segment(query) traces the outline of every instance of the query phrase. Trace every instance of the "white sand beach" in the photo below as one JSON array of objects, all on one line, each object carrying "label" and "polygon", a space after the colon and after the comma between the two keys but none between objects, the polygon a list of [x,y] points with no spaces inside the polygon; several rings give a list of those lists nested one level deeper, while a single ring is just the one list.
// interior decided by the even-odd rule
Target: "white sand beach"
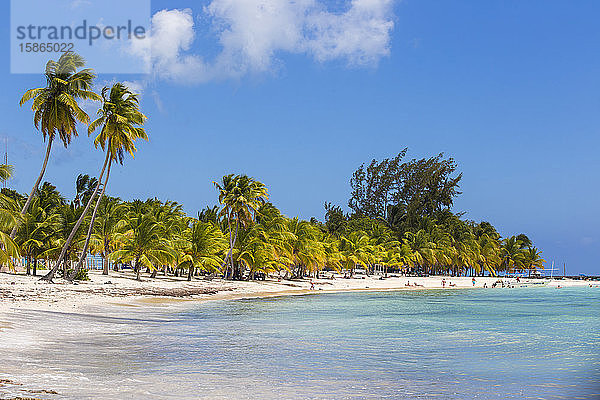
[{"label": "white sand beach", "polygon": [[56,283],[41,282],[38,277],[0,273],[0,313],[12,309],[26,309],[49,310],[65,312],[82,311],[87,305],[113,304],[141,306],[149,302],[196,301],[219,300],[354,291],[419,290],[429,289],[446,290],[473,288],[481,290],[485,286],[491,290],[492,283],[502,280],[509,286],[546,282],[547,286],[557,287],[600,285],[600,283],[580,280],[564,279],[557,280],[521,279],[518,284],[515,278],[476,277],[474,286],[471,277],[453,277],[441,276],[417,277],[391,276],[381,280],[379,276],[370,276],[358,275],[351,279],[346,279],[339,275],[334,275],[334,279],[312,279],[315,288],[311,290],[311,279],[296,280],[228,281],[219,279],[207,280],[194,279],[190,283],[184,278],[158,276],[152,279],[146,278],[138,282],[131,272],[112,272],[107,276],[97,271],[89,271],[90,280],[85,282],[69,283],[57,278]]}]

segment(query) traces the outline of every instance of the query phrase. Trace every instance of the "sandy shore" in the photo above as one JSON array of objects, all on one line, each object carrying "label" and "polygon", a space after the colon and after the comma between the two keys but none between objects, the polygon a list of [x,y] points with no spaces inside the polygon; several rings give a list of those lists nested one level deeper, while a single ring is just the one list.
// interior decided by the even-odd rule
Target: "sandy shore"
[{"label": "sandy shore", "polygon": [[[350,291],[404,290],[481,288],[485,285],[489,287],[500,278],[477,277],[474,287],[470,277],[409,277],[393,276],[382,280],[377,277],[358,276],[352,279],[345,279],[339,276],[334,279],[314,279],[315,289],[311,290],[310,280],[269,280],[256,282],[215,280],[209,281],[195,279],[189,283],[185,278],[178,278],[159,276],[153,279],[145,277],[141,282],[135,280],[131,272],[121,273],[111,272],[110,276],[103,276],[100,272],[90,271],[90,281],[73,284],[58,279],[55,284],[42,282],[37,277],[0,273],[0,312],[21,308],[67,312],[80,311],[90,305],[112,304],[119,305],[142,305],[151,302],[222,300],[316,293]],[[565,279],[549,281],[548,286],[588,286],[591,282]],[[516,284],[515,279],[503,279],[512,283]],[[442,278],[446,281],[445,287],[442,286]]]}]

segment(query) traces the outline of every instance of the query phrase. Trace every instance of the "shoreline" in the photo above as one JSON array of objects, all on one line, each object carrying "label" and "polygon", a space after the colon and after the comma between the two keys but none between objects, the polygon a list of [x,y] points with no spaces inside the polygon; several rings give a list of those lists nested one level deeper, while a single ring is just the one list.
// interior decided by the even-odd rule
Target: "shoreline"
[{"label": "shoreline", "polygon": [[[417,277],[391,276],[382,280],[377,276],[360,276],[349,279],[338,277],[334,279],[312,279],[316,289],[311,290],[310,279],[299,280],[227,281],[216,279],[208,281],[195,279],[189,282],[184,278],[178,278],[159,276],[150,280],[136,281],[132,273],[124,272],[112,272],[107,276],[97,271],[89,271],[90,281],[74,283],[69,283],[59,280],[53,284],[40,281],[38,277],[0,273],[0,312],[22,309],[65,312],[82,311],[93,306],[120,306],[141,307],[145,305],[162,305],[221,300],[237,300],[326,293],[424,290],[482,289],[485,284],[489,289],[494,282],[501,280],[517,285],[515,278],[483,277],[475,277],[476,282],[474,287],[471,277],[451,277],[441,276]],[[531,282],[548,282],[546,286],[557,287],[590,286],[589,281],[568,279],[558,280],[522,279],[520,284]],[[442,278],[447,282],[444,288],[442,285]],[[591,282],[596,288],[600,283]]]}]

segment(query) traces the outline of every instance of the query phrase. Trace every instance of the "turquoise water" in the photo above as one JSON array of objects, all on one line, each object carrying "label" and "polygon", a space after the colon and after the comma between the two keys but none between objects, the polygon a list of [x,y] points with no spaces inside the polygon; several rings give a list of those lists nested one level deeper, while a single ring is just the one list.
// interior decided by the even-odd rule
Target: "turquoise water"
[{"label": "turquoise water", "polygon": [[[24,388],[52,389],[60,393],[43,398],[89,398],[192,399],[196,398],[379,399],[600,399],[600,288],[519,288],[507,289],[323,294],[295,297],[211,302],[182,307],[148,307],[102,311],[106,317],[52,314],[36,312],[14,313],[0,318],[11,327],[0,330],[0,378],[9,378],[24,384]],[[0,388],[0,398],[14,394],[23,387]]]}]

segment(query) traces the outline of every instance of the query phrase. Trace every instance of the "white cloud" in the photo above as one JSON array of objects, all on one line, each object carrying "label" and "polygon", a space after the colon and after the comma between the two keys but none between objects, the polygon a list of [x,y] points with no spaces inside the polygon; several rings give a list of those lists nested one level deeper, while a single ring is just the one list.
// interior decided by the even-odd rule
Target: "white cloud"
[{"label": "white cloud", "polygon": [[207,20],[220,48],[219,53],[210,60],[192,52],[192,45],[197,37],[192,9],[159,10],[152,18],[152,33],[148,39],[133,41],[131,50],[147,62],[153,75],[157,78],[185,83],[201,83],[212,80],[239,78],[247,74],[263,73],[275,70],[279,62],[278,55],[286,53],[309,55],[319,62],[340,60],[351,66],[375,66],[381,58],[390,55],[391,32],[394,26],[392,9],[394,0],[351,0],[346,6],[344,11],[335,13],[327,10],[325,6],[317,0],[212,0],[202,11],[202,20]]},{"label": "white cloud", "polygon": [[392,0],[353,0],[350,8],[347,12],[337,15],[324,11],[307,17],[307,23],[312,32],[308,45],[317,60],[326,61],[337,59],[346,59],[350,64],[359,65],[375,65],[380,58],[390,55],[390,34],[394,26],[391,16]]},{"label": "white cloud", "polygon": [[145,86],[144,82],[140,81],[124,81],[122,82],[133,94],[143,95],[144,90]]}]

